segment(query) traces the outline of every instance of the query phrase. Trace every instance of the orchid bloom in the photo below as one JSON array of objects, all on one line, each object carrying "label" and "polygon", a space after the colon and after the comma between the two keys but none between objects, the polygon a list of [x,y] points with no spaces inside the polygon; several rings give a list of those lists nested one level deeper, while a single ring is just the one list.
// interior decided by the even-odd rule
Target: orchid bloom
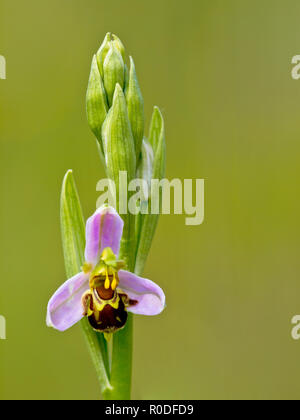
[{"label": "orchid bloom", "polygon": [[90,324],[94,330],[107,334],[115,332],[125,326],[128,316],[127,311],[137,314],[148,315],[157,315],[165,308],[165,295],[160,287],[151,281],[124,270],[124,263],[117,259],[123,230],[123,220],[113,208],[108,206],[101,206],[86,222],[86,237],[85,260],[82,271],[65,282],[54,294],[49,301],[47,311],[47,325],[61,331],[65,331],[87,315]]}]

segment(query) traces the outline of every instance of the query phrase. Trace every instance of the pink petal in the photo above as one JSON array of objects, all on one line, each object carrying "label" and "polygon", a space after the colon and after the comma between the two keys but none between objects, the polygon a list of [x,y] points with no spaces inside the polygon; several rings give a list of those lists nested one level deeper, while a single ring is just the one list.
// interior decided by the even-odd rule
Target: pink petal
[{"label": "pink petal", "polygon": [[81,301],[82,296],[89,288],[89,274],[79,273],[65,282],[55,293],[51,298],[48,304],[47,313],[47,325],[60,331],[64,331],[72,326],[80,320],[83,316],[83,309]]},{"label": "pink petal", "polygon": [[120,279],[119,288],[123,291],[128,295],[130,299],[138,301],[136,304],[128,307],[128,311],[136,314],[147,315],[156,315],[163,311],[165,304],[165,297],[164,293],[160,287],[156,284],[150,280],[143,278],[139,277],[134,274],[124,270],[120,270],[118,274]]},{"label": "pink petal", "polygon": [[98,263],[101,254],[104,248],[110,247],[116,256],[119,253],[120,243],[122,235],[124,222],[118,214],[112,207],[106,206],[102,206],[87,220],[86,227],[86,243],[85,256],[86,262],[91,263],[94,265]]}]

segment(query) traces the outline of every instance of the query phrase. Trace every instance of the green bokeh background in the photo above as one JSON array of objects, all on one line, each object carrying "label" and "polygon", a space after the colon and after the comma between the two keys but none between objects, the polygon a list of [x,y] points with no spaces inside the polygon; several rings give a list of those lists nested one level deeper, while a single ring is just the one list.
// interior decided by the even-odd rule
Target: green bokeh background
[{"label": "green bokeh background", "polygon": [[291,58],[300,53],[299,0],[151,0],[116,0],[112,2],[99,0],[0,0],[0,53],[7,59],[7,80],[0,80],[0,238],[0,313],[7,318],[7,341],[0,340],[0,399],[86,399],[99,397],[98,383],[78,325],[63,335],[45,327],[45,313],[48,298],[65,279],[59,228],[59,196],[62,179],[67,169],[73,168],[85,215],[89,216],[94,210],[97,197],[96,183],[104,174],[85,115],[85,94],[91,59],[108,30],[118,34],[134,58],[144,98],[148,126],[153,104],[160,106],[165,117],[167,137],[167,178],[205,178],[205,224],[197,227],[185,226],[184,216],[162,216],[145,272],[165,289],[168,307],[159,317],[135,317],[133,399],[165,399],[300,398],[300,343],[291,339],[291,318],[300,312],[300,290],[299,227],[300,82],[291,78]]}]

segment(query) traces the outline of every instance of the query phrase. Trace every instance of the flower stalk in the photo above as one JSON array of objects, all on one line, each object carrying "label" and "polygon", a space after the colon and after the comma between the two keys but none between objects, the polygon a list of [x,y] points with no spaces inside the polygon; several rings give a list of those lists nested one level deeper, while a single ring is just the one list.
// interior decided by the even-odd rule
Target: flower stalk
[{"label": "flower stalk", "polygon": [[[158,222],[159,212],[151,213],[153,203],[151,197],[145,196],[139,202],[139,213],[135,215],[128,212],[128,203],[133,193],[127,191],[127,184],[137,177],[146,181],[149,186],[152,179],[162,179],[165,171],[165,135],[163,118],[158,108],[154,108],[148,139],[144,138],[144,104],[136,73],[135,65],[131,57],[127,60],[123,44],[116,35],[108,33],[98,51],[93,57],[86,98],[87,121],[96,138],[100,156],[108,177],[116,188],[111,193],[115,198],[116,210],[108,206],[101,207],[88,219],[85,227],[78,195],[71,170],[64,177],[61,198],[61,227],[66,270],[68,280],[57,290],[49,301],[47,313],[47,324],[61,331],[65,330],[80,321],[89,350],[100,383],[103,399],[130,399],[131,388],[133,335],[133,314],[154,315],[158,314],[165,308],[165,297],[163,291],[152,281],[139,277],[143,272],[146,261]],[[119,184],[120,173],[125,173],[127,177],[126,187]]]}]

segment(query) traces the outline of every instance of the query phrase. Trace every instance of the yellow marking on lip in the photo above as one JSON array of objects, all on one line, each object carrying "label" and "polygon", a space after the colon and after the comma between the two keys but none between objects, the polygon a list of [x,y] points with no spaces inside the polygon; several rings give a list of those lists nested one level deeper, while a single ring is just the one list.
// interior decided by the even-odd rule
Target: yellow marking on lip
[{"label": "yellow marking on lip", "polygon": [[108,273],[108,269],[106,267],[106,277],[104,285],[105,289],[109,289],[110,287],[110,282]]}]

